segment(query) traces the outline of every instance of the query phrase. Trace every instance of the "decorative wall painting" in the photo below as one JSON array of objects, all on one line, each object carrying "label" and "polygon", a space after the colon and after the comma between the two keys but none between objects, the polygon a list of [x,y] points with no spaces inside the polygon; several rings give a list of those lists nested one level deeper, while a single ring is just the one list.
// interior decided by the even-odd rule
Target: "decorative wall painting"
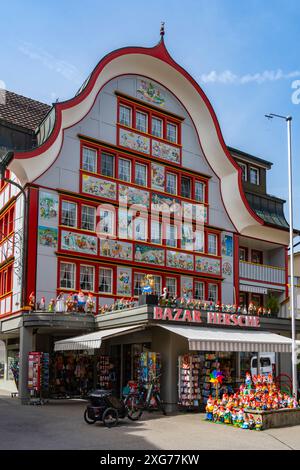
[{"label": "decorative wall painting", "polygon": [[107,180],[84,174],[82,177],[82,192],[85,193],[109,199],[116,200],[117,192],[117,187],[116,183]]},{"label": "decorative wall painting", "polygon": [[141,190],[136,188],[127,186],[120,184],[119,187],[119,201],[123,203],[127,203],[129,206],[135,204],[142,205],[148,208],[149,204],[149,195],[148,191]]},{"label": "decorative wall painting", "polygon": [[228,256],[231,257],[233,256],[233,237],[229,235],[223,235],[222,238],[222,255]]},{"label": "decorative wall painting", "polygon": [[132,286],[132,272],[131,268],[119,267],[117,269],[117,293],[118,295],[131,296]]},{"label": "decorative wall painting", "polygon": [[54,193],[50,192],[40,191],[39,198],[39,210],[40,220],[44,222],[46,221],[50,221],[57,218],[58,214],[58,195]]},{"label": "decorative wall painting", "polygon": [[196,267],[195,265],[195,270],[202,273],[207,273],[211,274],[220,275],[221,273],[221,261],[218,259],[205,257],[203,256],[197,256],[195,257],[195,261]]},{"label": "decorative wall painting", "polygon": [[164,265],[164,250],[159,248],[145,245],[136,244],[135,247],[135,261],[138,262],[148,263],[149,264]]},{"label": "decorative wall painting", "polygon": [[58,232],[57,228],[47,227],[43,226],[39,226],[38,229],[38,242],[40,246],[42,246],[56,249],[57,248],[58,240]]},{"label": "decorative wall painting", "polygon": [[194,271],[194,262],[193,255],[185,253],[183,253],[175,251],[167,250],[167,266],[172,268],[188,270]]},{"label": "decorative wall painting", "polygon": [[139,98],[144,100],[155,105],[157,105],[163,107],[165,103],[165,94],[157,85],[152,83],[151,81],[147,81],[147,80],[142,79],[138,81],[137,94]]},{"label": "decorative wall painting", "polygon": [[151,163],[151,187],[158,190],[164,191],[165,187],[165,166],[154,163]]},{"label": "decorative wall painting", "polygon": [[63,230],[61,233],[61,249],[70,251],[74,251],[88,254],[93,255],[97,255],[97,237],[87,235]]},{"label": "decorative wall painting", "polygon": [[119,131],[119,144],[124,147],[128,148],[132,150],[148,154],[150,153],[150,139],[147,137],[131,131],[120,128]]},{"label": "decorative wall painting", "polygon": [[225,276],[230,277],[232,274],[232,267],[231,263],[230,263],[226,261],[227,262],[223,262],[222,267],[222,271]]},{"label": "decorative wall painting", "polygon": [[152,193],[152,198],[151,205],[152,210],[156,212],[168,212],[173,213],[181,217],[181,207],[180,203],[178,199],[174,197],[171,197],[155,193]]},{"label": "decorative wall painting", "polygon": [[177,147],[152,139],[152,154],[154,157],[161,158],[168,161],[179,164],[180,162],[180,149]]},{"label": "decorative wall painting", "polygon": [[192,298],[193,294],[193,278],[189,277],[181,276],[181,296],[184,297]]},{"label": "decorative wall painting", "polygon": [[133,260],[133,255],[132,244],[130,243],[122,242],[117,240],[105,239],[100,239],[100,256],[104,256],[111,257],[115,259],[128,260]]}]

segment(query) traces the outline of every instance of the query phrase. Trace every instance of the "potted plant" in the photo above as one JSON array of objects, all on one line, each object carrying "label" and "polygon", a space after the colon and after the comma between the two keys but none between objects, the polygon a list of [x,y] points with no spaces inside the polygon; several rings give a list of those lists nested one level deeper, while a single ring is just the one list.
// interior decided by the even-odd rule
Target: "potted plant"
[{"label": "potted plant", "polygon": [[279,304],[279,299],[275,296],[271,294],[270,294],[267,299],[266,304],[266,309],[271,311],[271,314],[278,314],[280,309]]}]

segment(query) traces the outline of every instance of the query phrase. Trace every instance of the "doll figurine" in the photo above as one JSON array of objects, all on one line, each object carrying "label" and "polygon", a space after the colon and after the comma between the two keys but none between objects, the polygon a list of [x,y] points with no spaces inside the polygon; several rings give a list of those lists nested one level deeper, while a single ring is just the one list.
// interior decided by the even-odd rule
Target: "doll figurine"
[{"label": "doll figurine", "polygon": [[40,310],[45,311],[46,307],[46,301],[44,295],[42,298],[41,296],[40,306]]},{"label": "doll figurine", "polygon": [[160,305],[166,305],[168,298],[169,300],[169,295],[167,287],[164,287],[163,290],[162,295],[161,293],[159,301]]},{"label": "doll figurine", "polygon": [[34,291],[32,291],[29,297],[29,306],[31,310],[31,311],[35,310],[35,298]]},{"label": "doll figurine", "polygon": [[207,401],[206,408],[206,420],[211,421],[213,420],[213,417],[214,403],[211,396],[210,395]]},{"label": "doll figurine", "polygon": [[244,429],[249,429],[249,419],[247,414],[245,414],[243,424],[242,422],[241,428]]},{"label": "doll figurine", "polygon": [[216,423],[218,421],[218,417],[219,411],[217,404],[215,404],[213,408],[213,421]]},{"label": "doll figurine", "polygon": [[240,427],[241,427],[244,421],[244,412],[242,408],[238,411],[237,416],[237,422]]},{"label": "doll figurine", "polygon": [[73,294],[71,293],[69,293],[66,300],[66,304],[67,312],[69,313],[73,311],[74,309]]},{"label": "doll figurine", "polygon": [[59,293],[56,299],[55,311],[58,313],[59,312],[64,312],[65,310],[65,302],[63,293]]},{"label": "doll figurine", "polygon": [[95,304],[92,293],[89,293],[88,296],[86,303],[86,308],[88,313],[92,313],[94,310]]},{"label": "doll figurine", "polygon": [[237,419],[237,412],[233,409],[231,413],[231,415],[232,423],[234,427],[238,427],[239,425]]},{"label": "doll figurine", "polygon": [[256,419],[255,426],[255,430],[257,431],[261,431],[262,429],[262,420],[261,416],[258,416]]},{"label": "doll figurine", "polygon": [[232,418],[230,409],[227,407],[224,414],[224,424],[232,424]]},{"label": "doll figurine", "polygon": [[249,422],[248,420],[249,428],[250,430],[254,429],[255,425],[255,423],[254,416],[251,414],[249,414]]},{"label": "doll figurine", "polygon": [[248,311],[249,315],[253,315],[254,311],[254,304],[251,302],[250,302],[248,307]]},{"label": "doll figurine", "polygon": [[248,371],[246,374],[245,383],[248,390],[250,390],[252,386],[252,382],[251,375]]},{"label": "doll figurine", "polygon": [[55,300],[56,299],[52,298],[49,303],[48,306],[48,312],[54,312],[55,304]]},{"label": "doll figurine", "polygon": [[80,290],[78,294],[78,312],[85,312],[86,301],[84,293]]}]

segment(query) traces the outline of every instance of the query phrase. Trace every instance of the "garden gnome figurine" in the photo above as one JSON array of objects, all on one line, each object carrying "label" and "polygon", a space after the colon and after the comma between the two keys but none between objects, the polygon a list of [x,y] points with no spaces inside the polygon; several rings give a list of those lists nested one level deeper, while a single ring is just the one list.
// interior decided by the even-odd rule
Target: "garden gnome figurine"
[{"label": "garden gnome figurine", "polygon": [[52,298],[49,303],[48,306],[48,312],[54,312],[55,303],[55,299],[53,298]]},{"label": "garden gnome figurine", "polygon": [[29,297],[29,306],[31,310],[31,311],[35,310],[35,298],[34,291],[32,291]]},{"label": "garden gnome figurine", "polygon": [[80,290],[78,294],[78,312],[85,312],[86,301],[84,293]]},{"label": "garden gnome figurine", "polygon": [[40,310],[45,311],[46,307],[45,301],[45,297],[43,297],[45,296],[41,297],[40,306]]},{"label": "garden gnome figurine", "polygon": [[91,292],[90,293],[89,291],[88,296],[86,303],[86,308],[88,313],[92,313],[94,310],[95,303],[93,299],[93,296]]}]

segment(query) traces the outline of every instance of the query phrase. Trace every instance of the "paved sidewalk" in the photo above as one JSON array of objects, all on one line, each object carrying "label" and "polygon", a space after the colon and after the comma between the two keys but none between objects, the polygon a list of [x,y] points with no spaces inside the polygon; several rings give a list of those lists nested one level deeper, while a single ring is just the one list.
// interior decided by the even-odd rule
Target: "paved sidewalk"
[{"label": "paved sidewalk", "polygon": [[110,429],[104,428],[102,424],[88,425],[83,421],[83,414],[85,407],[85,401],[55,401],[43,406],[21,406],[19,400],[2,395],[0,399],[0,449],[94,449],[98,450],[127,449],[163,449],[167,450],[178,449],[218,449],[279,450],[300,449],[300,426],[268,430],[261,432],[237,429],[223,425],[219,425],[206,422],[203,414],[176,414],[164,417],[158,413],[146,414],[139,422],[131,422],[127,419],[121,421],[118,427]]}]

